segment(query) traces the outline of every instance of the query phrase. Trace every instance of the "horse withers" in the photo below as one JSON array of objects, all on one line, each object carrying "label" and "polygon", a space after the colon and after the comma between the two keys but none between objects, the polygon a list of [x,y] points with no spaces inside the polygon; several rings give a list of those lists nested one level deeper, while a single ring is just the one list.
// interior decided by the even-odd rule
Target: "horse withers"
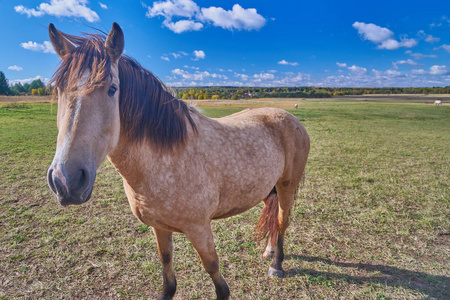
[{"label": "horse withers", "polygon": [[248,109],[223,118],[213,119],[205,117],[175,97],[154,75],[128,56],[123,55],[124,35],[119,25],[114,23],[107,37],[100,34],[89,34],[81,37],[61,33],[50,23],[49,32],[51,43],[62,61],[53,78],[58,100],[57,126],[59,131],[55,156],[48,172],[48,183],[61,205],[81,204],[90,199],[98,167],[107,157],[122,177],[126,194],[133,213],[139,220],[153,228],[163,269],[163,289],[158,299],[170,299],[175,295],[176,281],[173,266],[172,232],[180,232],[186,235],[198,253],[204,267],[214,282],[218,299],[228,299],[230,293],[227,283],[221,275],[210,223],[214,219],[229,217],[244,212],[263,200],[265,207],[257,226],[263,231],[258,236],[268,240],[265,256],[274,258],[268,271],[270,276],[282,276],[283,246],[290,210],[306,164],[310,146],[308,134],[298,119],[284,110],[273,108]]}]

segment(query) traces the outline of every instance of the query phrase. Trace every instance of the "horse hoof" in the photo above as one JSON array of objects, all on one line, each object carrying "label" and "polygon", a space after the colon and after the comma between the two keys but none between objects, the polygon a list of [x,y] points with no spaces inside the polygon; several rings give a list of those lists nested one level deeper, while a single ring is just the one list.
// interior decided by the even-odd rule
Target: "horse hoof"
[{"label": "horse hoof", "polygon": [[274,251],[267,251],[267,250],[263,253],[263,257],[271,259],[271,257],[272,259],[274,255]]},{"label": "horse hoof", "polygon": [[269,276],[272,277],[282,278],[284,275],[284,274],[283,270],[277,270],[271,267],[270,266],[268,273]]}]

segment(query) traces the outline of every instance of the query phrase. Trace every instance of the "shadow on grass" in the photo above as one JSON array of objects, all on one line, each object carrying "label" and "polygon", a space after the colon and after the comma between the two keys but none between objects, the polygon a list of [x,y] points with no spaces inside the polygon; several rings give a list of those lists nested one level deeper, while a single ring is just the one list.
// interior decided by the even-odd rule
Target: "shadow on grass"
[{"label": "shadow on grass", "polygon": [[345,281],[349,283],[362,283],[366,282],[378,284],[384,286],[401,287],[419,292],[438,299],[450,299],[450,277],[441,275],[433,275],[422,272],[412,271],[395,267],[383,265],[376,265],[360,263],[338,262],[323,258],[297,255],[286,255],[285,259],[291,259],[299,261],[314,262],[318,262],[343,268],[353,268],[363,272],[373,273],[368,276],[356,276],[343,273],[334,273],[301,268],[294,268],[286,271],[286,277],[307,276],[315,282],[324,282],[331,280]]}]

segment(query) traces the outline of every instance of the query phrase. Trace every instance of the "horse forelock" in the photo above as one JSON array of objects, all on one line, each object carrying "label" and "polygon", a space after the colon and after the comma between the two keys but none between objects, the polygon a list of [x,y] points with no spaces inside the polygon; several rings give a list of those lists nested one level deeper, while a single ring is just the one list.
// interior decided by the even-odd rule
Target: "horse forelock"
[{"label": "horse forelock", "polygon": [[[85,89],[87,93],[111,80],[111,62],[105,47],[105,34],[84,34],[84,36],[76,36],[62,33],[67,40],[77,47],[61,61],[60,65],[52,78],[55,88],[55,94],[59,89],[59,92],[72,91],[79,88]],[[81,87],[79,84],[82,76],[89,72],[89,77]]]}]

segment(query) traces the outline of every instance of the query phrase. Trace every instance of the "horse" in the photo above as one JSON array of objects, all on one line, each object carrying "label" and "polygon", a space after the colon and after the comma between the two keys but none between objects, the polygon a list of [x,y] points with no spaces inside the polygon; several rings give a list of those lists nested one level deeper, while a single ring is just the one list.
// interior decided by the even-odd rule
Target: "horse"
[{"label": "horse", "polygon": [[442,106],[442,100],[435,100],[434,104],[436,105],[434,106]]},{"label": "horse", "polygon": [[283,276],[283,248],[285,233],[289,223],[289,213],[306,164],[311,142],[306,130],[297,118],[283,110],[275,108],[248,109],[219,119],[208,118],[175,97],[159,79],[133,59],[123,54],[125,36],[120,26],[115,22],[108,34],[99,32],[80,36],[70,35],[57,30],[53,24],[49,25],[49,38],[61,61],[52,78],[58,104],[57,119],[58,135],[55,155],[47,174],[48,184],[61,206],[78,205],[90,200],[97,170],[106,157],[121,175],[126,195],[133,213],[140,221],[152,227],[155,236],[162,265],[163,287],[157,299],[173,299],[177,284],[173,267],[173,232],[183,233],[190,241],[197,252],[204,267],[214,283],[217,299],[229,299],[230,290],[220,271],[211,225],[212,220],[230,217],[246,211],[262,201],[265,205],[257,226],[260,239],[267,238],[264,256],[273,258],[267,274],[277,277]]}]

